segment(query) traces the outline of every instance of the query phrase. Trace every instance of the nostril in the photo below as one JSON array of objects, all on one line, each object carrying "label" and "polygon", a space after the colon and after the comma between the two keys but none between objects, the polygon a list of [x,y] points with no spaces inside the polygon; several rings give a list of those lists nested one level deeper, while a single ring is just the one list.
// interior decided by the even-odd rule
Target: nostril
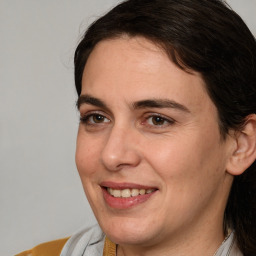
[{"label": "nostril", "polygon": [[127,130],[124,123],[120,121],[114,125],[107,139],[105,144],[103,146],[101,154],[101,161],[108,171],[118,171],[130,166],[137,166],[140,161],[140,157],[139,157],[137,145],[135,142],[137,137],[133,137],[135,136],[132,132]]},{"label": "nostril", "polygon": [[107,170],[112,171],[117,171],[121,170],[125,168],[135,167],[139,164],[140,160],[140,157],[136,150],[132,149],[123,149],[117,150],[113,153],[107,148],[105,148],[103,153],[102,151],[101,161]]}]

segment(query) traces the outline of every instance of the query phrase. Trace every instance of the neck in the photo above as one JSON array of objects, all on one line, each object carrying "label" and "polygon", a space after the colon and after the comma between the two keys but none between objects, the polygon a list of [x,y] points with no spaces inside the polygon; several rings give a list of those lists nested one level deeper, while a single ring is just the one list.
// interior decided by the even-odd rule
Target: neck
[{"label": "neck", "polygon": [[198,221],[192,220],[190,224],[185,224],[183,228],[178,232],[174,232],[164,239],[162,239],[160,234],[159,236],[154,238],[146,244],[141,245],[133,245],[122,244],[118,245],[117,250],[117,256],[151,256],[155,255],[162,256],[196,256],[200,255],[209,256],[213,256],[214,254],[222,243],[225,237],[224,233],[222,219],[223,221],[223,215],[220,217],[218,212],[215,216],[211,215],[211,221],[207,218],[201,217]]},{"label": "neck", "polygon": [[222,231],[220,232],[213,233],[206,235],[201,235],[199,234],[192,239],[189,234],[184,234],[181,242],[177,241],[177,239],[173,239],[173,241],[158,243],[151,246],[117,245],[117,256],[156,256],[154,255],[163,256],[196,256],[200,255],[209,256],[213,256],[214,254],[222,243],[224,239],[224,235]]}]

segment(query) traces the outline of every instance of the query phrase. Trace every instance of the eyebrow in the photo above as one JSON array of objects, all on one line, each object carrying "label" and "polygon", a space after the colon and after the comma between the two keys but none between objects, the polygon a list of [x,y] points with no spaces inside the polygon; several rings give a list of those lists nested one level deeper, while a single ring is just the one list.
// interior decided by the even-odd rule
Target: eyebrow
[{"label": "eyebrow", "polygon": [[180,110],[185,112],[190,113],[189,109],[185,106],[172,100],[166,99],[147,99],[149,100],[144,100],[133,103],[133,105],[134,109],[151,108],[171,108]]},{"label": "eyebrow", "polygon": [[81,105],[83,104],[87,104],[95,106],[106,109],[108,109],[107,105],[101,100],[97,98],[93,97],[89,95],[80,95],[77,101],[76,105],[79,111]]},{"label": "eyebrow", "polygon": [[[150,99],[138,101],[133,103],[132,105],[133,109],[155,108],[171,108],[183,111],[189,113],[190,113],[189,109],[185,106],[172,100],[166,99],[158,99],[152,98],[154,99]],[[88,95],[80,95],[76,103],[78,110],[82,104],[87,104],[99,107],[104,109],[109,110],[108,106],[101,100],[92,96]]]}]

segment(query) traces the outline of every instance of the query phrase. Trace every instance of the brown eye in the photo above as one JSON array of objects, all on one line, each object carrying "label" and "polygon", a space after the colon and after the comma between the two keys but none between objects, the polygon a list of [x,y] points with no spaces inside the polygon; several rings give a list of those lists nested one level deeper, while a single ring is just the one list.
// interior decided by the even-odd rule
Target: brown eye
[{"label": "brown eye", "polygon": [[106,117],[105,116],[100,114],[95,113],[93,114],[89,114],[85,116],[82,116],[80,119],[81,123],[82,123],[86,125],[94,125],[103,123],[107,123],[111,121]]},{"label": "brown eye", "polygon": [[146,118],[146,122],[148,126],[154,127],[158,126],[160,127],[164,127],[174,124],[175,122],[174,120],[170,118],[166,118],[159,115],[151,115]]},{"label": "brown eye", "polygon": [[92,121],[91,119],[92,123],[100,123],[104,122],[105,118],[104,116],[97,114],[95,114],[91,116]]},{"label": "brown eye", "polygon": [[153,116],[155,117],[151,117],[151,121],[153,125],[164,125],[166,121],[164,118],[157,116]]}]

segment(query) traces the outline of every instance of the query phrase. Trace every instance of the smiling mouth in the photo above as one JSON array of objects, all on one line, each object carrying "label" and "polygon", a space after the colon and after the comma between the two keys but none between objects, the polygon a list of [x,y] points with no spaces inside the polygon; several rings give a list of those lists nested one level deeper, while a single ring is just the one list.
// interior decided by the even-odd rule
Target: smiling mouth
[{"label": "smiling mouth", "polygon": [[119,183],[107,181],[100,183],[100,185],[103,193],[103,197],[106,203],[110,208],[118,210],[123,210],[132,209],[133,207],[138,206],[143,203],[144,203],[154,197],[154,196],[159,189],[156,187],[148,186],[144,186],[139,184],[129,183]]},{"label": "smiling mouth", "polygon": [[128,188],[120,190],[119,189],[115,189],[107,187],[108,188],[105,188],[110,195],[116,198],[127,198],[141,196],[146,194],[150,194],[157,190],[155,189],[138,189],[134,188],[130,189]]}]

